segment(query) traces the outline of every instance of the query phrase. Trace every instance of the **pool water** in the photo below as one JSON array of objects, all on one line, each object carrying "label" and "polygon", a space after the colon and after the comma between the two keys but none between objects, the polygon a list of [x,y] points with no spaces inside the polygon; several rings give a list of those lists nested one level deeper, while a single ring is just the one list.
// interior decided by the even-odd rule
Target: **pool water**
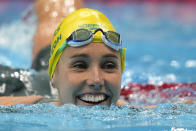
[{"label": "pool water", "polygon": [[0,130],[12,130],[16,131],[23,130],[28,130],[32,131],[37,130],[53,130],[57,131],[66,130],[91,130],[95,131],[104,130],[108,131],[119,130],[156,130],[160,130],[169,131],[167,130],[176,131],[191,131],[196,130],[196,122],[195,124],[196,116],[196,105],[174,104],[160,104],[157,108],[153,109],[134,108],[131,106],[124,106],[120,107],[114,106],[109,107],[101,106],[88,107],[82,106],[67,105],[59,107],[57,107],[51,104],[36,104],[26,106],[22,105],[18,105],[10,107],[6,107],[0,106],[0,117],[5,119],[1,119],[0,124]]},{"label": "pool water", "polygon": [[[147,3],[116,3],[112,4],[107,2],[103,3],[97,2],[95,3],[87,1],[86,7],[97,9],[107,15],[122,37],[124,46],[127,48],[126,61],[126,69],[123,75],[123,80],[122,85],[126,85],[131,82],[134,83],[159,85],[165,82],[170,83],[179,83],[184,82],[189,83],[196,82],[196,23],[196,7],[195,3],[188,4],[168,3],[157,4]],[[157,108],[152,109],[132,108],[137,102],[127,106],[118,107],[114,106],[109,108],[97,106],[93,107],[77,107],[73,105],[68,105],[59,107],[49,104],[24,105],[8,106],[10,107],[0,106],[0,119],[0,130],[76,130],[160,130],[183,131],[196,130],[196,104],[189,105],[181,104],[159,104]],[[0,15],[2,19],[0,21],[0,64],[27,69],[31,68],[31,56],[32,40],[36,25],[36,16],[33,15],[25,21],[23,18],[24,14],[31,6],[32,1],[27,2],[21,1],[15,2],[0,2]],[[147,98],[152,102],[154,99]],[[190,98],[194,100],[195,98]]]}]

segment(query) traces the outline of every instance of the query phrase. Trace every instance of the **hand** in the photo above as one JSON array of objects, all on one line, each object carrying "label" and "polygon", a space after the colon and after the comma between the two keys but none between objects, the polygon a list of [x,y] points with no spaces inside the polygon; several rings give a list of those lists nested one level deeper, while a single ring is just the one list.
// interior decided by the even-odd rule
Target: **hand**
[{"label": "hand", "polygon": [[120,106],[124,105],[129,104],[129,103],[123,100],[119,99],[116,104],[116,106]]}]

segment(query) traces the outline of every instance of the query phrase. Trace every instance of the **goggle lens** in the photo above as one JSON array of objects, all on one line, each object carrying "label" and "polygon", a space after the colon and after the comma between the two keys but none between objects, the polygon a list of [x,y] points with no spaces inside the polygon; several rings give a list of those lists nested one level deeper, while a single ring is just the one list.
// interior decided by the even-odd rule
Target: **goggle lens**
[{"label": "goggle lens", "polygon": [[97,29],[93,32],[87,29],[79,29],[75,31],[67,38],[66,42],[63,43],[65,44],[62,44],[58,51],[58,53],[62,51],[66,46],[67,45],[69,45],[73,47],[76,47],[85,45],[89,43],[93,40],[94,37],[93,37],[96,32],[101,31],[103,35],[101,36],[103,41],[103,43],[104,43],[115,50],[118,51],[122,48],[122,44],[120,40],[120,34],[117,33],[113,31],[109,31],[105,32],[101,29],[99,29],[101,28]]},{"label": "goggle lens", "polygon": [[72,34],[73,40],[84,41],[88,40],[91,36],[92,34],[90,31],[82,29],[81,29],[74,31]]},{"label": "goggle lens", "polygon": [[108,31],[106,34],[107,39],[114,43],[120,43],[120,35],[117,33],[112,31]]},{"label": "goggle lens", "polygon": [[[86,41],[87,40],[91,37],[93,33],[90,31],[86,29],[79,29],[75,31],[72,33],[72,40],[82,41]],[[114,43],[120,43],[120,35],[118,33],[111,31],[106,32],[102,33],[105,35],[108,40]]]}]

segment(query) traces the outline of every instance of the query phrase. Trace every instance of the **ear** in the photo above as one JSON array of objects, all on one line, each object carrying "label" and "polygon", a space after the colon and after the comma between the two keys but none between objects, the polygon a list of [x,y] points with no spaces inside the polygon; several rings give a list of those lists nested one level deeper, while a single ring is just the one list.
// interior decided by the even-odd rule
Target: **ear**
[{"label": "ear", "polygon": [[50,81],[50,87],[52,96],[56,99],[58,99],[58,87],[57,89],[55,82],[56,84],[55,77],[56,79],[55,74],[54,72],[54,74]]},{"label": "ear", "polygon": [[56,76],[55,78],[55,73],[54,73],[50,81],[50,85],[53,87],[55,87],[55,80]]}]

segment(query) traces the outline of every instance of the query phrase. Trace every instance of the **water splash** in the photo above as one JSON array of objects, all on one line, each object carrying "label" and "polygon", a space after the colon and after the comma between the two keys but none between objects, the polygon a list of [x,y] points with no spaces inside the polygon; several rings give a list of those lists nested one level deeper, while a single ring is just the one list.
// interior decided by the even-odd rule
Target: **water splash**
[{"label": "water splash", "polygon": [[58,107],[54,105],[50,104],[37,104],[33,105],[28,105],[4,106],[0,106],[0,115],[2,119],[0,121],[1,129],[9,129],[22,130],[26,129],[31,130],[37,129],[46,130],[61,130],[65,129],[70,130],[98,130],[102,129],[109,130],[123,128],[127,129],[131,129],[137,127],[139,128],[144,127],[148,128],[152,127],[156,127],[160,129],[164,127],[170,128],[175,127],[192,129],[196,126],[194,121],[196,121],[196,105],[174,104],[162,104],[157,107],[153,109],[135,108],[133,106],[129,105],[119,107],[117,106],[105,107],[107,106],[98,106],[90,107],[82,106],[66,105]]}]

